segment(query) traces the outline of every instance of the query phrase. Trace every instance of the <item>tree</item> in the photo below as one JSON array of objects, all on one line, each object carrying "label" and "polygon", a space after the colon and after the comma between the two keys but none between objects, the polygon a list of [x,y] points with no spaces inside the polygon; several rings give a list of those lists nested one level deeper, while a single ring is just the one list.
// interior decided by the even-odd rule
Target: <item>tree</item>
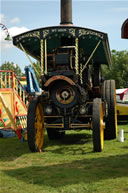
[{"label": "tree", "polygon": [[40,76],[41,78],[41,70],[40,63],[38,61],[35,63],[33,63],[34,67],[35,74],[39,84],[40,84],[41,80]]},{"label": "tree", "polygon": [[15,76],[21,76],[22,74],[22,72],[19,66],[17,65],[19,64],[14,64],[13,62],[9,63],[11,62],[6,62],[0,66],[0,70],[10,70],[15,71],[13,72],[17,75]]},{"label": "tree", "polygon": [[102,70],[103,76],[106,80],[109,79],[114,79],[116,82],[116,88],[127,88],[128,86],[128,51],[120,51],[112,50],[111,55],[112,53],[112,67],[111,65],[110,70],[105,66],[102,67]]}]

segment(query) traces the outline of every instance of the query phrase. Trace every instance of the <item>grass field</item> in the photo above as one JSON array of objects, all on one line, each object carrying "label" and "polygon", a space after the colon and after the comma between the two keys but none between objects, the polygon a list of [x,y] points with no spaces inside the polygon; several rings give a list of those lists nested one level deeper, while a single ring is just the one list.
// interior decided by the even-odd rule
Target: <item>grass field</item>
[{"label": "grass field", "polygon": [[101,153],[93,153],[92,136],[92,132],[80,131],[82,132],[68,132],[65,138],[61,141],[49,141],[46,134],[45,138],[44,151],[41,153],[31,153],[28,148],[27,142],[22,143],[16,138],[0,139],[0,193],[128,193],[128,123],[124,124],[119,124],[117,129],[124,129],[125,142],[122,143],[118,141],[118,139],[104,142],[104,151]]}]

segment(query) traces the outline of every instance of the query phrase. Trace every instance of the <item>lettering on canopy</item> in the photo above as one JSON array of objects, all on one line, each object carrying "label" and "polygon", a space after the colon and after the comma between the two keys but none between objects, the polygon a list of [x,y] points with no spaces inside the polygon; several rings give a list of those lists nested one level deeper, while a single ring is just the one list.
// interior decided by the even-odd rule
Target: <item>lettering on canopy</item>
[{"label": "lettering on canopy", "polygon": [[40,39],[40,31],[36,31],[32,32],[26,33],[22,35],[18,35],[20,36],[16,37],[15,42],[17,43],[23,39],[26,38],[31,38],[32,37]]},{"label": "lettering on canopy", "polygon": [[94,35],[102,39],[104,38],[104,35],[98,32],[93,31],[84,29],[79,29],[79,37],[85,35]]},{"label": "lettering on canopy", "polygon": [[49,35],[53,34],[54,33],[66,33],[71,34],[74,38],[76,34],[76,30],[73,28],[66,28],[68,29],[64,28],[53,28],[51,29],[48,30],[48,29],[42,31],[43,33],[43,38],[45,38]]}]

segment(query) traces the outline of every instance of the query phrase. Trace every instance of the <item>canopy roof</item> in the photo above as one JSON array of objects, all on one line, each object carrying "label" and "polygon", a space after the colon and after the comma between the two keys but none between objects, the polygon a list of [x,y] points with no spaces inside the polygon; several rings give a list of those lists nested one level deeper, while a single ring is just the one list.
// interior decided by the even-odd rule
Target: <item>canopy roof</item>
[{"label": "canopy roof", "polygon": [[128,88],[124,88],[122,89],[116,89],[116,94],[120,95],[121,94],[125,94],[123,93],[128,92]]},{"label": "canopy roof", "polygon": [[51,27],[43,28],[33,30],[13,37],[13,44],[19,48],[22,49],[20,45],[20,42],[24,48],[29,55],[38,60],[40,60],[40,40],[43,39],[47,39],[47,52],[49,53],[53,51],[57,48],[61,46],[61,38],[66,36],[66,37],[70,38],[70,37],[79,39],[79,49],[81,49],[84,51],[85,57],[89,57],[93,51],[100,40],[101,40],[101,42],[92,58],[94,62],[95,63],[102,64],[111,65],[111,57],[108,39],[108,37],[106,33],[101,32],[85,28],[78,27],[74,26],[55,26]]},{"label": "canopy roof", "polygon": [[125,39],[128,39],[128,17],[124,22],[121,29],[121,37]]}]

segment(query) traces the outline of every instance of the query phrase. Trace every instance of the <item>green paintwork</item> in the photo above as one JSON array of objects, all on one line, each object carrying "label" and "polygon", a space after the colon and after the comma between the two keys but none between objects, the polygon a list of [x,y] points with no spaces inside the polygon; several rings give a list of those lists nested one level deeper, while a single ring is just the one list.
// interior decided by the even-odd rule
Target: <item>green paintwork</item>
[{"label": "green paintwork", "polygon": [[75,43],[75,38],[77,38],[78,36],[79,42],[79,51],[81,48],[84,52],[86,58],[88,58],[92,52],[95,48],[100,39],[102,41],[100,45],[96,51],[92,59],[94,63],[102,64],[111,65],[111,57],[108,39],[108,37],[106,33],[101,32],[85,28],[78,27],[72,26],[56,26],[54,27],[50,27],[37,29],[21,34],[17,36],[13,37],[13,44],[19,48],[20,48],[19,43],[23,43],[22,44],[28,54],[35,58],[35,59],[40,60],[40,39],[47,39],[47,46],[48,54],[50,53],[57,48],[61,46],[61,37],[65,36],[73,38]]}]

